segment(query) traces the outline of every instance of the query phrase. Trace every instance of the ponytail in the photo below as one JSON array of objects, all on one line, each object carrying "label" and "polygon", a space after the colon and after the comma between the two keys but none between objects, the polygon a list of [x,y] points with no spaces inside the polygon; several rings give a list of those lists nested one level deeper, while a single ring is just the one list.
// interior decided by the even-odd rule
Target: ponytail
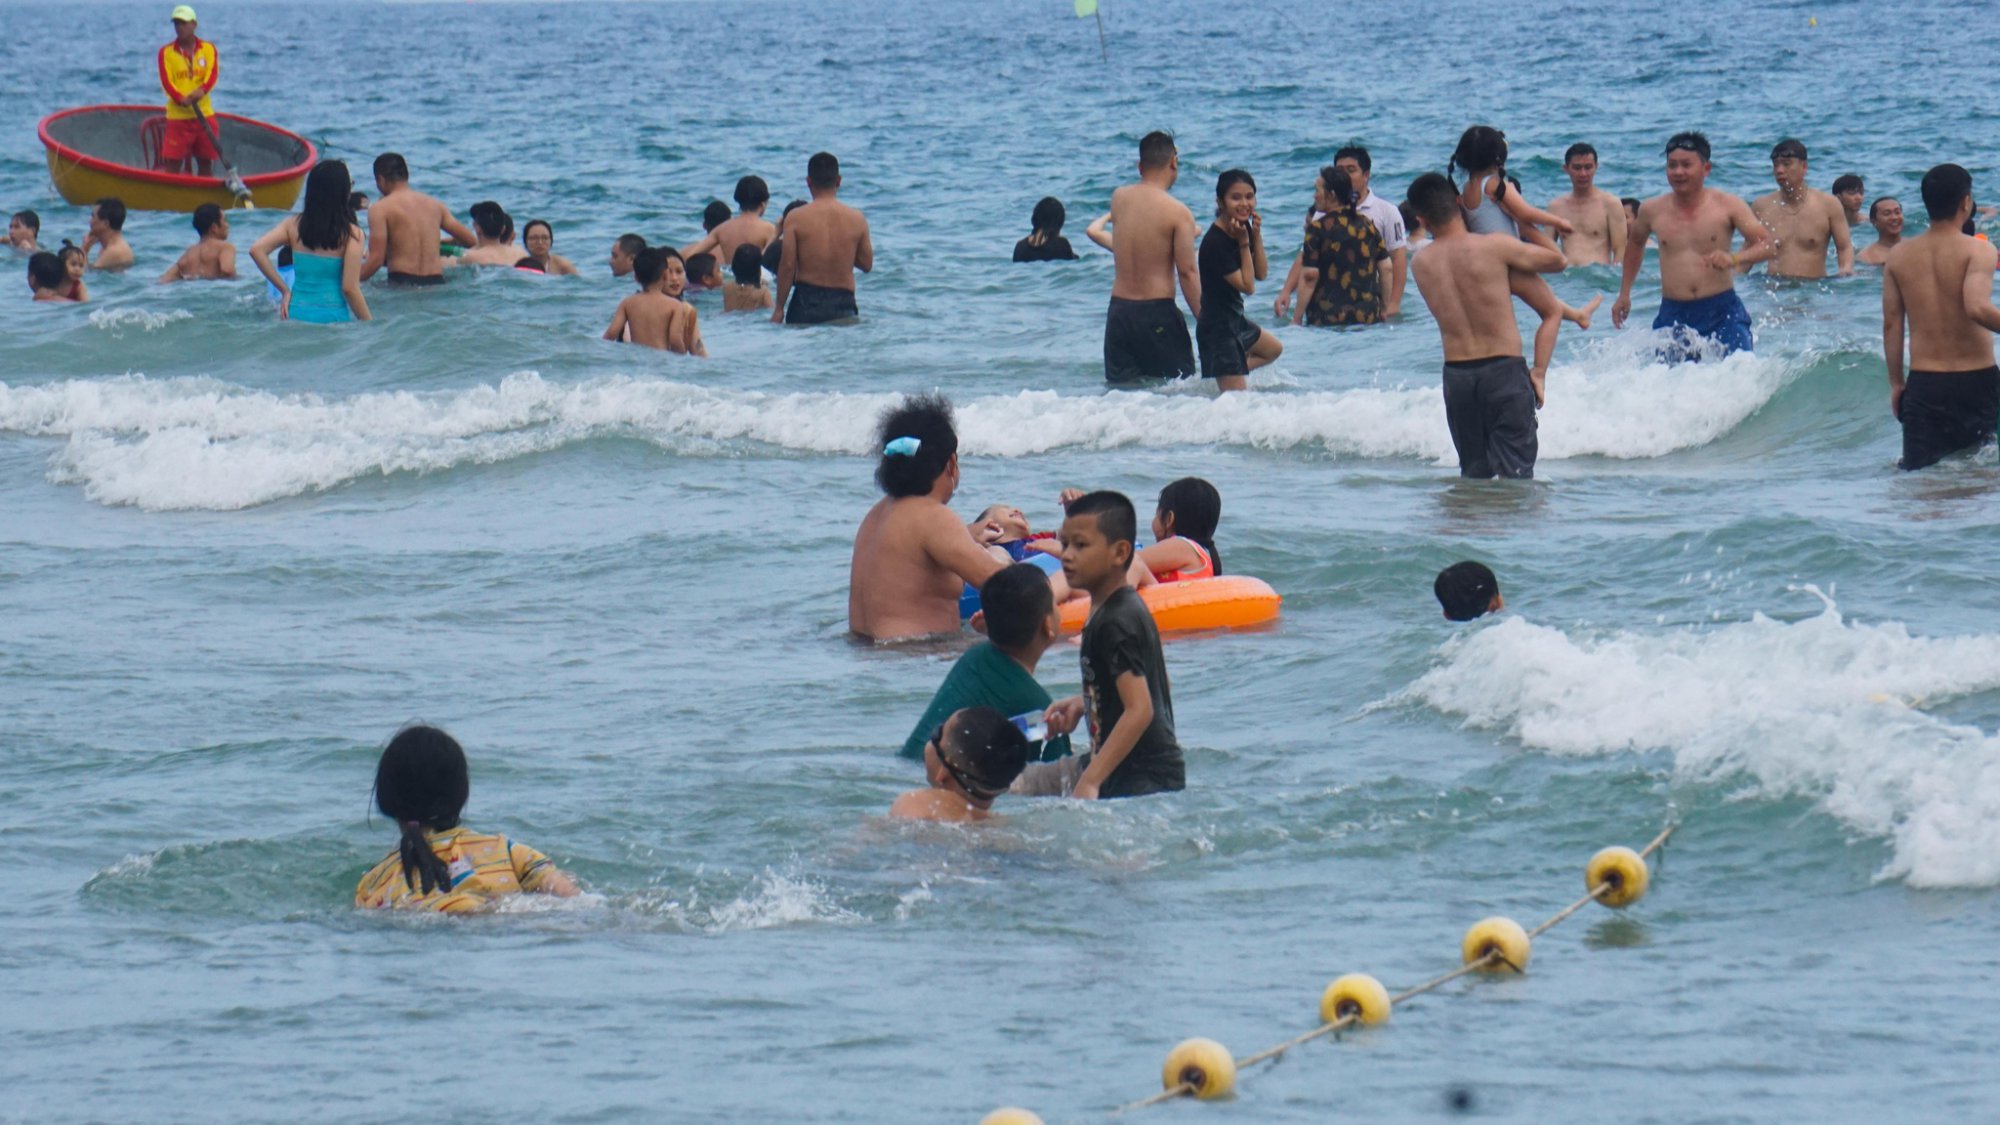
[{"label": "ponytail", "polygon": [[431,847],[422,824],[416,820],[403,820],[401,824],[399,851],[403,875],[407,887],[414,891],[421,884],[421,893],[428,894],[439,889],[449,890],[450,876],[448,868]]}]

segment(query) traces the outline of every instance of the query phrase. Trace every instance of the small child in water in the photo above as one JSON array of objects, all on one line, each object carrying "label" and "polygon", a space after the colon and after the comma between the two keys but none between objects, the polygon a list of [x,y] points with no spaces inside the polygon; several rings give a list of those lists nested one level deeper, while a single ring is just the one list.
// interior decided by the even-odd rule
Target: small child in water
[{"label": "small child in water", "polygon": [[[1156,543],[1136,552],[1128,582],[1136,588],[1162,583],[1213,577],[1222,574],[1219,551],[1212,540],[1220,520],[1220,492],[1203,478],[1189,477],[1175,480],[1161,490],[1151,526]],[[1059,499],[1066,506],[1085,494],[1080,489],[1067,489]]]},{"label": "small child in water", "polygon": [[1446,619],[1457,622],[1470,621],[1505,608],[1495,574],[1486,565],[1473,561],[1463,561],[1444,568],[1434,581],[1434,591]]},{"label": "small child in water", "polygon": [[55,254],[41,250],[32,255],[27,264],[26,277],[35,302],[62,303],[75,303],[75,299],[65,295],[68,279],[62,260]]},{"label": "small child in water", "polygon": [[84,278],[88,267],[87,251],[65,239],[57,253],[65,270],[67,285],[63,292],[64,299],[80,303],[88,301],[88,293]]},{"label": "small child in water", "polygon": [[723,288],[725,284],[716,257],[712,254],[704,252],[685,259],[685,270],[688,286],[696,289],[709,290]]},{"label": "small child in water", "polygon": [[889,807],[890,818],[962,823],[990,819],[992,802],[1008,790],[1027,764],[1029,746],[1025,735],[1010,719],[991,707],[977,706],[956,710],[929,735],[923,750],[928,787],[904,793]]},{"label": "small child in water", "polygon": [[450,735],[432,726],[412,725],[398,732],[382,752],[374,784],[377,807],[400,826],[399,847],[363,876],[354,895],[357,907],[459,913],[487,908],[500,899],[519,892],[544,893],[564,897],[577,895],[576,885],[542,853],[501,836],[477,833],[459,824],[469,791],[468,767],[462,748]]},{"label": "small child in water", "polygon": [[763,250],[752,242],[744,242],[736,248],[731,264],[732,280],[725,282],[723,312],[770,310],[773,306],[772,294],[764,284],[762,274]]},{"label": "small child in water", "polygon": [[230,230],[228,219],[217,203],[204,203],[197,207],[192,216],[192,224],[199,237],[159,279],[160,284],[186,280],[232,280],[236,278],[236,248],[229,242]]},{"label": "small child in water", "polygon": [[693,307],[679,299],[685,281],[680,254],[670,246],[643,249],[633,259],[633,276],[640,290],[620,303],[602,339],[631,343],[680,354],[705,356]]}]

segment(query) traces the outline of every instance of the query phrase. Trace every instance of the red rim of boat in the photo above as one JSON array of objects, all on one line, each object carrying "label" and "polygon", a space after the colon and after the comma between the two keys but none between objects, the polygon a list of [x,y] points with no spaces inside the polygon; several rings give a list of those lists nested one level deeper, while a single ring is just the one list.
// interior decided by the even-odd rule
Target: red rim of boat
[{"label": "red rim of boat", "polygon": [[[161,111],[161,107],[144,105],[93,105],[57,111],[38,123],[38,136],[48,150],[67,162],[122,178],[169,186],[192,188],[213,188],[226,186],[221,178],[196,176],[140,168],[94,157],[54,140],[48,131],[51,123],[73,115],[110,111]],[[303,145],[306,156],[301,163],[283,170],[244,177],[244,184],[252,188],[274,184],[305,175],[317,160],[317,149],[308,139],[282,128],[236,114],[214,113],[210,120],[227,119],[291,139]]]}]

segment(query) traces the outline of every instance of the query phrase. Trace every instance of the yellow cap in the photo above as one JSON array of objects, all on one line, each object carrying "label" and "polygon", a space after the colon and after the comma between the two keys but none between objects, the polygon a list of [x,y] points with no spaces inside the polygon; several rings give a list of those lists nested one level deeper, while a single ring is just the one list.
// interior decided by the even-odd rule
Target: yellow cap
[{"label": "yellow cap", "polygon": [[179,5],[172,10],[171,17],[172,21],[195,23],[197,19],[195,11],[190,5]]}]

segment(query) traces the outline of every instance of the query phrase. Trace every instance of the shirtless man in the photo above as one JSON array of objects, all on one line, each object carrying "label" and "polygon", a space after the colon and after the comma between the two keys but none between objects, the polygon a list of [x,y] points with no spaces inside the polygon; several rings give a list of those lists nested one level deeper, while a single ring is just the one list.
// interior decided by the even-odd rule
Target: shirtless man
[{"label": "shirtless man", "polygon": [[1413,265],[1418,287],[1438,326],[1444,355],[1443,390],[1448,426],[1459,457],[1461,477],[1531,479],[1538,450],[1535,389],[1531,381],[1513,305],[1509,271],[1552,274],[1566,267],[1562,252],[1506,234],[1473,234],[1465,227],[1456,185],[1440,173],[1426,173],[1413,182],[1407,195],[1433,239]]},{"label": "shirtless man", "polygon": [[[1671,191],[1642,203],[1627,233],[1620,293],[1612,308],[1614,325],[1622,328],[1631,311],[1631,291],[1643,261],[1648,239],[1657,235],[1663,298],[1652,328],[1673,330],[1675,339],[1661,357],[1672,364],[1720,347],[1722,355],[1754,349],[1750,318],[1732,286],[1736,268],[1768,259],[1774,251],[1769,232],[1739,197],[1704,187],[1711,166],[1709,142],[1700,132],[1683,132],[1672,137],[1665,147],[1666,175]],[[1733,254],[1730,249],[1736,234],[1741,234],[1745,248]],[[1692,337],[1700,337],[1708,343],[1699,346]]]},{"label": "shirtless man", "polygon": [[1886,265],[1889,254],[1901,241],[1905,223],[1904,209],[1901,202],[1891,197],[1881,197],[1869,206],[1868,219],[1877,234],[1877,240],[1857,254],[1857,262],[1874,266]]},{"label": "shirtless man", "polygon": [[1836,177],[1829,190],[1841,203],[1850,228],[1858,225],[1862,219],[1861,209],[1865,198],[1865,182],[1859,174],[1849,173]]},{"label": "shirtless man", "polygon": [[778,265],[773,322],[806,325],[857,320],[854,271],[872,272],[873,250],[868,223],[862,213],[837,199],[841,178],[837,157],[823,151],[809,158],[807,179],[812,201],[790,214],[785,223],[786,250]]},{"label": "shirtless man", "polygon": [[89,261],[90,268],[103,271],[123,271],[134,264],[134,253],[121,231],[127,214],[126,205],[117,197],[107,197],[97,201],[93,206],[86,235],[81,248],[87,258],[94,245],[97,249],[97,256]]},{"label": "shirtless man", "polygon": [[1573,229],[1569,234],[1558,234],[1557,240],[1570,266],[1606,264],[1618,261],[1623,257],[1627,226],[1626,214],[1620,198],[1593,185],[1599,166],[1598,153],[1589,143],[1577,142],[1566,149],[1563,168],[1572,185],[1572,191],[1551,201],[1546,209],[1569,222]]},{"label": "shirtless man", "polygon": [[1826,277],[1826,254],[1829,243],[1835,248],[1839,275],[1845,277],[1853,274],[1853,256],[1849,224],[1842,202],[1833,195],[1809,188],[1806,183],[1808,167],[1806,148],[1799,140],[1788,138],[1780,141],[1772,150],[1773,173],[1778,189],[1758,199],[1752,206],[1753,213],[1773,234],[1777,250],[1766,271],[1770,276],[1813,280]]},{"label": "shirtless man", "polygon": [[[946,506],[959,484],[957,442],[950,405],[940,396],[911,396],[884,414],[877,429],[881,452],[875,476],[885,495],[867,514],[856,533],[850,572],[849,627],[859,637],[878,642],[954,633],[960,626],[958,603],[965,583],[978,587],[1008,563],[985,550],[968,527]],[[1058,575],[1050,579],[1059,603],[1069,592]]]},{"label": "shirtless man", "polygon": [[1114,279],[1104,336],[1105,379],[1115,384],[1192,375],[1197,369],[1186,323],[1174,302],[1176,276],[1190,312],[1200,319],[1201,294],[1196,255],[1197,227],[1191,211],[1169,193],[1178,177],[1178,152],[1171,136],[1157,130],[1140,139],[1137,181],[1113,192],[1109,217],[1113,230]]},{"label": "shirtless man", "polygon": [[457,220],[441,202],[410,187],[408,167],[402,155],[386,152],[375,159],[373,167],[379,198],[366,212],[369,238],[360,276],[364,281],[386,265],[390,284],[425,287],[444,283],[438,237],[441,230],[459,247],[475,246],[473,233]]},{"label": "shirtless man", "polygon": [[192,224],[199,238],[159,279],[160,283],[197,280],[236,279],[236,248],[228,241],[230,233],[228,218],[216,203],[204,203],[197,207],[192,217]]},{"label": "shirtless man", "polygon": [[712,254],[717,262],[734,262],[736,248],[745,243],[755,244],[761,252],[776,239],[778,231],[775,224],[763,218],[770,196],[768,185],[759,177],[753,175],[740,178],[733,194],[739,208],[739,213],[715,227],[703,239],[681,251],[684,258],[689,260],[702,253]]},{"label": "shirtless man", "polygon": [[693,309],[667,292],[667,276],[670,266],[680,262],[670,247],[642,249],[635,257],[631,273],[640,291],[622,300],[602,338],[608,341],[623,342],[684,354],[688,352],[688,330],[692,327]]},{"label": "shirtless man", "polygon": [[635,233],[627,233],[620,236],[612,245],[609,255],[609,267],[614,278],[629,276],[633,271],[633,265],[636,255],[647,248],[647,242],[643,237]]},{"label": "shirtless man", "polygon": [[[1993,439],[2000,410],[2000,369],[1994,366],[1993,334],[2000,329],[2000,312],[1991,301],[1997,251],[1991,243],[1962,233],[1975,208],[1970,174],[1958,164],[1942,164],[1925,173],[1920,189],[1930,221],[1924,233],[1903,241],[1889,254],[1883,280],[1883,335],[1892,413],[1903,426],[1902,470],[1917,470],[1959,450],[1978,448]],[[1908,326],[1910,376],[1904,377],[1905,322]]]}]

